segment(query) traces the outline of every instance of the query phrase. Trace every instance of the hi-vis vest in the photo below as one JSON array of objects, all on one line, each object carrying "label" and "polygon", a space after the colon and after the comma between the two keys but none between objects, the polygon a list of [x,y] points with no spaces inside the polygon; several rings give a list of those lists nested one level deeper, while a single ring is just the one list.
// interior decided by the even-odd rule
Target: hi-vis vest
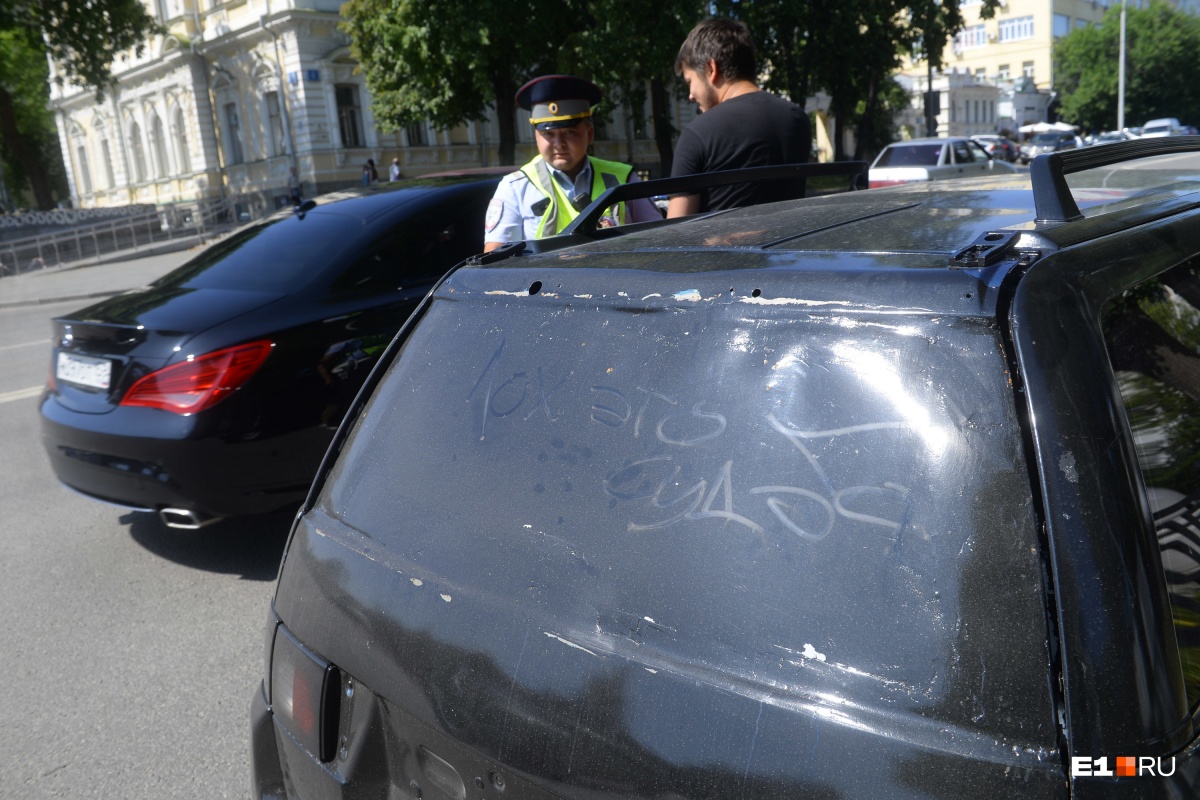
[{"label": "hi-vis vest", "polygon": [[[554,180],[545,161],[538,155],[519,170],[546,196],[548,203],[541,217],[537,234],[538,239],[554,235],[562,230],[579,215],[569,198],[564,194],[558,182]],[[626,182],[632,172],[632,166],[626,164],[589,157],[593,171],[592,200],[596,199],[607,189]],[[616,224],[625,224],[627,213],[624,202],[617,204],[615,220]],[[540,202],[533,207],[536,214]]]}]

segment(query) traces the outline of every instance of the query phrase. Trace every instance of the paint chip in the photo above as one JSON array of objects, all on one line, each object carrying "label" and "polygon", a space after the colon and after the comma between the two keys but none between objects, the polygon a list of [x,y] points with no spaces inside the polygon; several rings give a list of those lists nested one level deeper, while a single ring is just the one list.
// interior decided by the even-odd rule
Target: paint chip
[{"label": "paint chip", "polygon": [[413,585],[417,587],[421,587],[423,585],[423,581],[418,578],[411,578],[410,580]]}]

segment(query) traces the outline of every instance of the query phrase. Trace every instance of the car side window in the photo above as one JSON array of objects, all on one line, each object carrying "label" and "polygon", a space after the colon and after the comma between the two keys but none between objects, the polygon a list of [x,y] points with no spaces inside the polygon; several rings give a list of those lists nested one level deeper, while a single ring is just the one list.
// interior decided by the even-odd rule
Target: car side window
[{"label": "car side window", "polygon": [[453,266],[467,257],[482,251],[481,235],[484,212],[474,201],[455,208],[442,208],[407,218],[389,235],[352,263],[334,282],[333,293],[337,295],[376,293],[431,285]]},{"label": "car side window", "polygon": [[970,147],[963,141],[954,142],[952,146],[954,155],[954,160],[956,164],[967,164],[974,161]]},{"label": "car side window", "polygon": [[1102,324],[1110,358],[1130,424],[1160,549],[1189,704],[1194,708],[1200,700],[1200,266],[1188,262],[1124,293],[1105,306]]},{"label": "car side window", "polygon": [[971,141],[966,143],[975,162],[986,162],[989,160],[989,156],[985,148],[980,143],[973,141]]}]

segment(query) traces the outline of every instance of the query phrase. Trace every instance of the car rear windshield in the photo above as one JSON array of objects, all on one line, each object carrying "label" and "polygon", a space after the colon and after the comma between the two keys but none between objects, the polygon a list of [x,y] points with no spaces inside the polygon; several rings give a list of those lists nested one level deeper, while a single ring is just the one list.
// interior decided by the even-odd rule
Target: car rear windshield
[{"label": "car rear windshield", "polygon": [[873,166],[878,167],[934,166],[938,165],[943,147],[941,143],[891,145],[882,152]]},{"label": "car rear windshield", "polygon": [[962,724],[1028,739],[1053,730],[1045,674],[1045,629],[1031,492],[998,334],[988,320],[893,316],[843,310],[819,313],[728,291],[743,275],[688,276],[688,291],[669,295],[623,287],[643,301],[596,302],[578,280],[545,293],[469,290],[460,271],[446,284],[376,391],[317,502],[320,511],[365,534],[403,572],[441,577],[459,615],[483,614],[493,621],[455,645],[501,657],[533,629],[591,651],[622,651],[632,630],[642,631],[630,657],[652,668],[683,662],[704,673],[735,674],[782,691],[814,685]]},{"label": "car rear windshield", "polygon": [[364,223],[360,217],[328,212],[311,212],[303,216],[293,215],[246,228],[207,249],[200,255],[157,281],[155,286],[167,288],[207,288],[278,292],[293,290],[304,285],[348,253],[364,247],[360,237]]}]

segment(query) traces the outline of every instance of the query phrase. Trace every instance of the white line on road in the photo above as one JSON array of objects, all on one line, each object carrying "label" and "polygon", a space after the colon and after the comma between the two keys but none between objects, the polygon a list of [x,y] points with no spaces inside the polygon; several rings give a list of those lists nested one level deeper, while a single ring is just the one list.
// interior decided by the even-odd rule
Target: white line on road
[{"label": "white line on road", "polygon": [[43,390],[44,386],[38,386],[25,389],[8,392],[4,393],[0,393],[0,404],[26,399],[38,396]]},{"label": "white line on road", "polygon": [[0,351],[35,346],[47,346],[51,343],[45,339],[33,341],[0,346]]}]

